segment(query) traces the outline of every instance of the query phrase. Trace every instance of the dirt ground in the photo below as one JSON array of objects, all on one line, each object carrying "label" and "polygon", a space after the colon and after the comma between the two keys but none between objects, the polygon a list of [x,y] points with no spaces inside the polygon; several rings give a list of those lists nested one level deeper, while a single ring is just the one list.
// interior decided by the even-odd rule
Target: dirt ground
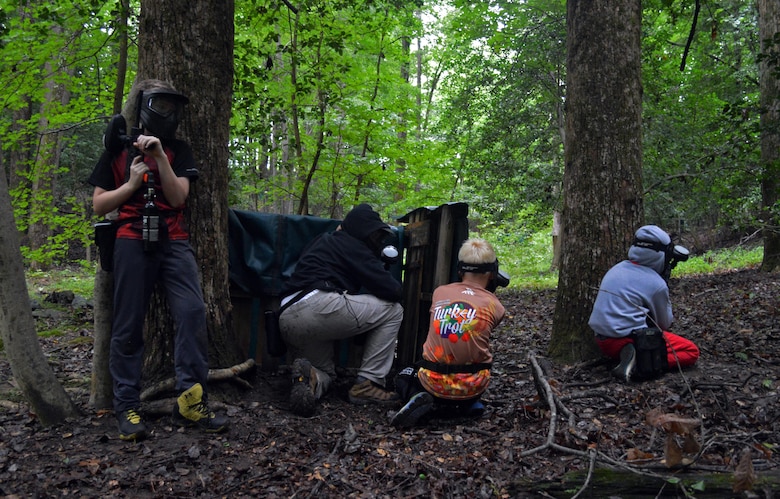
[{"label": "dirt ground", "polygon": [[[298,418],[287,411],[288,374],[284,367],[273,373],[253,371],[247,378],[252,386],[233,399],[220,402],[232,420],[230,432],[214,436],[172,427],[166,416],[150,416],[151,438],[136,444],[119,441],[113,415],[88,407],[91,355],[89,312],[76,319],[68,335],[42,340],[43,348],[60,380],[84,413],[80,419],[53,428],[43,428],[20,397],[6,358],[0,353],[0,497],[162,497],[367,498],[616,497],[780,497],[780,302],[780,278],[750,270],[740,272],[672,280],[671,288],[676,319],[675,331],[694,340],[702,348],[698,367],[645,383],[622,384],[609,378],[609,363],[599,362],[575,366],[557,365],[545,357],[555,299],[554,291],[505,291],[499,295],[509,314],[494,338],[495,365],[493,382],[484,398],[487,411],[479,420],[434,419],[423,426],[400,432],[388,424],[387,409],[350,406],[345,395],[351,380],[347,372],[312,418]],[[223,382],[210,387],[215,400],[226,384],[235,392],[235,383]],[[680,435],[665,431],[682,428]],[[665,427],[652,426],[666,420]]]}]

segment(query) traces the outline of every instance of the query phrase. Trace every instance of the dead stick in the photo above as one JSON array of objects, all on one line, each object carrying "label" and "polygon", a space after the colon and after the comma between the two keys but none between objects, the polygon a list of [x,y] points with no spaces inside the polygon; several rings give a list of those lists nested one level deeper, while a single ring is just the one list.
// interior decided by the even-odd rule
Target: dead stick
[{"label": "dead stick", "polygon": [[588,487],[592,478],[595,467],[596,459],[596,453],[594,449],[590,449],[588,452],[590,459],[587,477],[584,483],[580,489],[571,499],[577,499]]},{"label": "dead stick", "polygon": [[[255,365],[255,360],[250,358],[244,362],[228,368],[216,369],[209,370],[207,381],[218,381],[237,378],[239,374],[247,371]],[[141,393],[140,397],[141,401],[150,400],[160,393],[173,390],[175,386],[175,378],[169,378],[158,383],[148,388]]]},{"label": "dead stick", "polygon": [[537,386],[541,388],[544,393],[539,393],[540,397],[544,398],[550,411],[550,421],[547,440],[544,444],[535,448],[521,452],[519,457],[525,457],[548,448],[553,445],[557,422],[557,406],[553,397],[552,390],[543,373],[534,354],[530,353],[529,358],[533,368],[532,372],[534,376]]}]

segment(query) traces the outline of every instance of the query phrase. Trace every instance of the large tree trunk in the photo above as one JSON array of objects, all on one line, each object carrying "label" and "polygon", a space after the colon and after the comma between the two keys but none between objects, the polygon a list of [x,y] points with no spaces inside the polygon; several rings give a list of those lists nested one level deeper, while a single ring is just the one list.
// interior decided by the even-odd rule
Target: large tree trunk
[{"label": "large tree trunk", "polygon": [[567,79],[564,190],[563,195],[561,264],[549,354],[561,361],[580,361],[598,356],[598,350],[587,324],[600,280],[609,267],[625,257],[632,235],[643,219],[641,161],[642,153],[640,55],[641,0],[569,0],[567,4]]},{"label": "large tree trunk", "polygon": [[780,30],[780,5],[777,0],[758,0],[759,16],[759,38],[762,43],[762,53],[771,57],[762,60],[759,68],[761,104],[761,159],[763,167],[762,190],[762,202],[765,227],[763,231],[764,245],[764,252],[761,270],[772,271],[780,267],[780,216],[775,205],[779,201],[780,178],[780,46],[772,42]]},{"label": "large tree trunk", "polygon": [[56,378],[47,361],[39,344],[31,311],[20,249],[20,242],[14,219],[4,167],[0,163],[0,247],[0,333],[11,367],[14,378],[43,425],[61,424],[66,418],[78,416],[79,411]]},{"label": "large tree trunk", "polygon": [[[233,63],[234,2],[230,0],[215,2],[204,0],[143,0],[139,22],[139,44],[138,79],[155,78],[168,81],[191,99],[177,135],[191,144],[200,174],[199,179],[193,183],[188,201],[188,221],[192,242],[201,271],[201,282],[207,309],[210,367],[226,367],[240,362],[242,356],[233,329],[228,277],[228,161],[229,121],[232,101]],[[147,321],[147,344],[146,365],[149,381],[171,376],[172,370],[172,322],[161,293],[155,293]]]}]

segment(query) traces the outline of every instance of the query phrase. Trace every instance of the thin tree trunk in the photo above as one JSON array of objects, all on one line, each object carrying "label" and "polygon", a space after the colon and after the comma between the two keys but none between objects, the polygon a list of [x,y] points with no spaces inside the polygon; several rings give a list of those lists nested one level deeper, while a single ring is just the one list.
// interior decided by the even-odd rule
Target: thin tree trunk
[{"label": "thin tree trunk", "polygon": [[0,248],[0,333],[14,378],[42,424],[46,426],[57,424],[70,417],[76,417],[79,413],[78,409],[66,393],[48,364],[38,341],[29,301],[20,248],[20,244],[4,170],[0,164]]},{"label": "thin tree trunk", "polygon": [[109,367],[110,346],[113,315],[113,273],[105,271],[99,265],[95,275],[94,296],[94,315],[93,360],[92,365],[91,388],[89,404],[96,409],[111,409],[113,399],[113,385]]},{"label": "thin tree trunk", "polygon": [[763,232],[764,244],[764,252],[761,270],[768,272],[780,268],[780,216],[776,205],[780,197],[780,60],[780,46],[770,43],[780,31],[780,5],[777,0],[758,0],[759,18],[759,38],[762,43],[761,53],[766,54],[774,54],[773,58],[761,60],[759,74],[760,80],[761,118],[761,160],[763,167],[763,176],[761,184],[763,216],[765,225]]},{"label": "thin tree trunk", "polygon": [[[96,272],[93,292],[94,298],[94,308],[93,315],[94,333],[93,358],[91,382],[90,405],[97,409],[108,409],[112,407],[113,395],[112,379],[109,369],[110,341],[112,332],[113,310],[113,273],[104,271],[98,262],[98,268]],[[119,24],[117,28],[119,32],[119,57],[117,65],[117,77],[113,102],[112,115],[120,114],[122,109],[124,96],[124,85],[126,77],[128,51],[127,38],[127,22],[129,15],[129,0],[122,0]]]}]

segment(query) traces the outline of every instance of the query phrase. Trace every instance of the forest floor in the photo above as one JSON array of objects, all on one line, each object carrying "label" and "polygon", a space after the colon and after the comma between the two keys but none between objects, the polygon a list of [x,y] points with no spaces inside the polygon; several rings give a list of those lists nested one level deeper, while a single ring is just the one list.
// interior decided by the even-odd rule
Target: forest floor
[{"label": "forest floor", "polygon": [[500,291],[508,315],[494,335],[494,380],[484,398],[486,413],[478,420],[435,419],[422,426],[400,431],[389,425],[387,408],[351,406],[345,396],[351,380],[347,372],[311,418],[296,417],[288,411],[289,374],[284,366],[272,373],[254,369],[246,378],[251,386],[229,401],[220,399],[220,389],[230,381],[213,384],[212,396],[232,419],[230,432],[213,436],[174,428],[164,416],[148,416],[151,437],[137,444],[119,440],[113,413],[89,408],[91,360],[91,312],[76,312],[53,318],[40,315],[37,321],[71,323],[62,336],[41,338],[43,349],[59,379],[83,412],[83,417],[55,427],[43,427],[20,398],[5,355],[0,353],[0,497],[129,497],[406,498],[575,497],[779,497],[780,491],[780,279],[775,275],[744,271],[671,280],[671,290],[676,319],[674,331],[692,339],[702,350],[697,367],[643,383],[622,384],[609,377],[609,363],[599,362],[573,366],[559,365],[545,358],[555,301],[555,291]]}]

